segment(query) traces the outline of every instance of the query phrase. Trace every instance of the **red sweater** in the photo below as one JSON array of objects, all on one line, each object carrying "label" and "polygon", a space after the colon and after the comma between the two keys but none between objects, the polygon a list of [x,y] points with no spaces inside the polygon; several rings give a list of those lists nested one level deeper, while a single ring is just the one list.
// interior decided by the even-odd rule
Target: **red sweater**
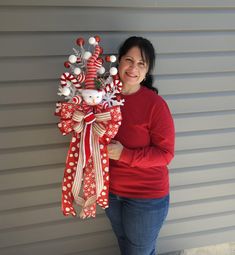
[{"label": "red sweater", "polygon": [[124,106],[121,107],[122,116],[123,120],[118,132],[114,140],[120,141],[124,147],[121,156],[119,160],[110,160],[110,192],[117,195],[129,198],[159,198],[169,194],[169,183],[168,170],[167,166],[174,156],[174,140],[175,136],[173,119],[166,103],[163,98],[158,95],[153,91],[147,88],[142,86],[138,91],[130,95],[121,95],[125,100]]}]

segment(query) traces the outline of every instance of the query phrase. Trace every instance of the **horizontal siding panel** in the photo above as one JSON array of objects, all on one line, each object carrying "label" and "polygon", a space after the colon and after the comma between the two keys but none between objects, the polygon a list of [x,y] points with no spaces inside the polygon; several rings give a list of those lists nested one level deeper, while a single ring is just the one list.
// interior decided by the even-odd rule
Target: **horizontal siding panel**
[{"label": "horizontal siding panel", "polygon": [[[29,125],[54,124],[58,123],[58,118],[53,116],[55,105],[53,104],[48,106],[46,105],[31,105],[29,110],[29,106],[19,107],[11,107],[11,109],[5,110],[0,111],[0,117],[1,121],[0,126],[1,128],[8,127],[13,127]],[[227,112],[220,112],[200,114],[180,115],[173,115],[177,133],[178,132],[184,132],[202,130],[218,129],[235,128],[235,112],[229,111]],[[13,118],[9,118],[9,116],[15,116]],[[172,113],[174,109],[171,109]]]},{"label": "horizontal siding panel", "polygon": [[52,187],[37,187],[37,189],[33,188],[34,189],[28,189],[18,190],[14,192],[8,192],[0,193],[1,204],[0,207],[0,211],[10,210],[20,208],[35,206],[43,205],[53,203],[60,202],[61,194],[61,188],[56,185],[52,185]]},{"label": "horizontal siding panel", "polygon": [[[199,75],[201,74],[196,75],[184,76],[181,77],[177,76],[169,77],[171,76],[165,76],[167,77],[157,75],[155,78],[156,80],[154,84],[159,90],[159,95],[177,95],[184,94],[203,93],[218,92],[235,91],[235,73],[228,73],[226,74],[207,74]],[[223,84],[223,86],[220,85]]]},{"label": "horizontal siding panel", "polygon": [[71,0],[67,0],[66,3],[62,0],[42,0],[39,2],[35,0],[22,0],[19,2],[15,0],[3,0],[0,4],[0,6],[12,6],[10,5],[17,6],[89,6],[94,7],[92,6],[99,7],[131,7],[135,6],[135,8],[181,8],[234,8],[235,4],[229,0],[225,0],[222,2],[218,0],[212,0],[214,1],[208,0],[194,2],[196,1],[190,0],[186,2],[183,0],[158,0],[157,2],[154,0],[143,1],[139,0],[128,0],[130,1],[121,0],[117,2],[106,0],[101,0],[97,2],[96,0],[83,0],[77,1]]},{"label": "horizontal siding panel", "polygon": [[[139,9],[134,7],[129,9],[110,8],[93,8],[65,7],[61,8],[37,7],[18,7],[12,8],[6,7],[2,7],[0,11],[0,31],[103,31],[158,31],[192,31],[199,30],[203,31],[208,30],[234,30],[235,10],[219,10],[215,11],[211,10],[187,10],[187,13],[184,9],[175,10]],[[93,20],[89,18],[93,16]],[[108,19],[112,22],[107,22]],[[10,20],[13,22],[8,22]]]},{"label": "horizontal siding panel", "polygon": [[[64,217],[62,213],[60,208],[60,204],[55,204],[57,205],[43,206],[35,208],[33,207],[30,208],[13,210],[5,212],[0,212],[1,221],[0,224],[0,231],[4,232],[7,229],[11,229],[19,227],[23,227],[38,224],[50,222],[66,220],[70,219],[72,218]],[[19,222],[19,218],[21,219]]]},{"label": "horizontal siding panel", "polygon": [[[1,202],[1,206],[0,210],[9,210],[33,206],[45,205],[51,203],[56,203],[60,202],[61,189],[60,186],[62,185],[54,185],[51,187],[39,187],[33,189],[27,188],[29,189],[18,190],[10,192],[5,192],[0,194]],[[222,184],[212,183],[212,184],[193,186],[181,186],[176,188],[172,188],[171,198],[172,203],[175,203],[191,201],[205,199],[235,195],[234,182],[223,182]],[[76,209],[80,210],[78,206]],[[11,202],[14,201],[14,203]]]},{"label": "horizontal siding panel", "polygon": [[58,117],[54,116],[55,108],[55,103],[50,103],[52,104],[43,104],[21,105],[14,105],[7,107],[1,107],[0,112],[0,117],[1,121],[0,126],[1,128],[4,127],[23,126],[32,125],[38,125],[56,123],[58,122]]},{"label": "horizontal siding panel", "polygon": [[39,166],[43,166],[53,164],[57,164],[64,163],[66,159],[67,149],[68,151],[68,145],[61,145],[60,147],[56,146],[31,148],[27,148],[27,150],[22,150],[24,149],[19,150],[6,152],[2,152],[0,155],[0,160],[1,164],[0,167],[0,171],[3,170],[18,168],[23,168]]},{"label": "horizontal siding panel", "polygon": [[[94,220],[93,218],[83,221],[79,218],[66,221],[59,222],[56,224],[44,224],[41,226],[35,226],[28,228],[22,228],[5,231],[0,233],[0,241],[1,239],[0,248],[2,248],[17,245],[27,244],[28,243],[39,242],[57,239],[57,238],[61,238],[78,235],[89,234],[93,232],[104,231],[110,230],[110,226],[107,218],[103,215],[98,217]],[[25,238],[27,235],[27,239]]]},{"label": "horizontal siding panel", "polygon": [[[172,95],[203,93],[226,92],[231,92],[235,91],[235,74],[226,74],[222,75],[214,74],[212,75],[198,75],[191,77],[186,76],[181,78],[177,76],[173,77],[165,77],[160,75],[156,75],[154,84],[159,90],[159,94],[163,96]],[[12,104],[35,103],[41,103],[54,101],[61,100],[61,97],[57,96],[58,87],[60,83],[58,76],[57,79],[53,80],[38,81],[8,82],[2,82],[0,85],[0,100],[1,104]],[[223,83],[223,86],[220,85]]]},{"label": "horizontal siding panel", "polygon": [[20,170],[12,172],[10,171],[0,175],[0,191],[7,190],[22,188],[33,187],[44,185],[57,184],[61,182],[62,180],[64,167],[62,163],[60,167],[57,166],[53,167],[54,166],[49,166],[41,168],[31,168],[27,171],[20,171]]},{"label": "horizontal siding panel", "polygon": [[[34,186],[57,184],[61,182],[63,177],[64,163],[59,167],[49,167],[45,168],[37,170],[37,169],[29,171],[14,171],[12,174],[10,171],[5,173],[1,175],[0,182],[0,191],[13,189],[33,187]],[[206,167],[202,167],[198,169],[194,169],[187,168],[183,170],[180,169],[178,170],[171,169],[171,186],[187,185],[192,184],[226,180],[235,179],[235,172],[234,163],[228,166],[224,165],[219,166],[215,165]],[[184,176],[184,178],[181,177]],[[14,181],[17,180],[17,182]]]},{"label": "horizontal siding panel", "polygon": [[[235,72],[235,53],[211,54],[207,54],[193,54],[159,55],[157,59],[156,67],[154,73],[160,75],[164,75],[189,74],[205,73],[230,72]],[[0,67],[2,71],[2,74],[0,78],[0,82],[9,81],[25,81],[32,80],[59,79],[60,75],[65,71],[63,64],[67,57],[67,56],[62,57],[58,56],[59,57],[38,57],[18,58],[14,58],[4,59],[0,60]]]},{"label": "horizontal siding panel", "polygon": [[[63,64],[66,59],[65,57],[41,57],[35,58],[28,57],[30,58],[18,58],[0,59],[0,67],[3,67],[1,76],[0,81],[4,82],[7,81],[23,81],[36,80],[55,79],[59,80],[60,76],[65,70]],[[57,88],[54,90],[57,91]],[[14,70],[14,72],[11,71]]]},{"label": "horizontal siding panel", "polygon": [[[63,163],[65,159],[68,147],[68,144],[55,147],[51,146],[47,148],[43,147],[33,148],[29,148],[26,150],[19,150],[13,151],[13,150],[2,152],[0,156],[1,163],[0,170],[5,170],[15,168],[21,168],[39,166]],[[205,165],[226,163],[233,162],[235,157],[235,152],[234,147],[225,147],[225,148],[205,150],[205,149],[190,151],[181,151],[176,153],[176,157],[171,164],[172,169],[173,168],[192,167],[196,166]]]},{"label": "horizontal siding panel", "polygon": [[71,138],[71,136],[70,135],[64,136],[61,134],[55,123],[54,125],[48,126],[23,127],[15,128],[3,129],[0,133],[0,139],[1,143],[0,145],[0,149],[14,148],[32,146],[49,145],[61,143],[70,142]]},{"label": "horizontal siding panel", "polygon": [[203,53],[201,54],[176,54],[175,56],[171,55],[162,55],[157,58],[156,69],[155,73],[162,75],[188,74],[205,73],[230,72],[234,72],[235,69],[233,65],[235,64],[234,53],[213,54],[209,53]]},{"label": "horizontal siding panel", "polygon": [[171,164],[171,168],[182,168],[200,166],[204,166],[212,164],[216,164],[229,163],[234,162],[235,154],[235,146],[231,146],[229,147],[225,147],[213,149],[201,149],[184,151],[180,151],[176,152],[176,154],[175,158]]},{"label": "horizontal siding panel", "polygon": [[[115,255],[119,255],[120,253],[120,251],[118,246],[117,244],[110,247],[99,249],[94,249],[83,252],[80,252],[79,255],[101,255],[101,254],[104,255],[111,255],[109,254]],[[79,254],[75,253],[73,254],[69,254],[72,255],[77,255]]]},{"label": "horizontal siding panel", "polygon": [[[37,224],[37,225],[41,224],[58,222],[67,221],[65,222],[70,221],[68,222],[74,221],[74,218],[70,217],[65,217],[62,212],[61,209],[60,204],[56,203],[58,204],[52,204],[44,206],[32,207],[26,208],[22,208],[15,210],[14,209],[6,212],[0,212],[1,221],[0,224],[0,229],[1,231],[5,231],[7,229],[11,229],[15,228],[24,227]],[[97,215],[101,215],[104,214],[104,210],[99,206],[97,206]],[[19,222],[19,218],[21,219]]]},{"label": "horizontal siding panel", "polygon": [[231,93],[227,92],[226,94],[216,95],[201,95],[203,94],[197,95],[192,95],[174,96],[170,96],[166,97],[167,102],[170,108],[173,109],[173,113],[179,114],[183,113],[206,112],[210,111],[211,112],[216,111],[231,110],[235,110],[235,91],[234,93],[230,92]]},{"label": "horizontal siding panel", "polygon": [[234,242],[235,230],[234,226],[230,228],[223,228],[210,231],[207,231],[190,234],[174,236],[165,238],[160,238],[158,244],[159,242],[159,252],[168,252],[177,250],[181,250],[182,248],[186,249],[199,247],[223,243]]},{"label": "horizontal siding panel", "polygon": [[201,132],[178,133],[176,137],[176,150],[198,149],[203,148],[209,148],[226,146],[230,146],[235,145],[235,129],[224,129],[222,130],[213,130]]},{"label": "horizontal siding panel", "polygon": [[[22,105],[16,105],[18,106],[13,105],[8,107],[2,107],[0,110],[0,117],[1,121],[0,126],[1,128],[6,127],[20,126],[33,125],[37,125],[57,123],[60,119],[54,116],[55,106],[55,102],[50,104],[42,104]],[[203,117],[203,114],[198,116],[190,114],[190,118],[187,114],[187,119],[180,115],[175,115],[175,121],[179,123],[183,120],[184,128],[177,129],[178,132],[191,131],[195,130],[199,130],[201,125],[206,125],[207,129],[215,128],[219,129],[224,128],[231,128],[235,126],[234,114],[230,112],[218,113],[216,111],[214,116],[208,116],[207,112]],[[205,115],[207,122],[203,124],[198,123],[198,118],[203,119]],[[173,114],[177,113],[177,109],[175,110],[171,105],[171,110]],[[210,126],[210,121],[216,120],[214,126]],[[194,123],[191,129],[184,125],[190,124]],[[191,118],[192,122],[186,124],[185,122]],[[220,119],[226,119],[229,121],[220,122]],[[233,116],[233,119],[229,119],[228,115]],[[200,110],[200,105],[195,105],[195,107],[199,107],[198,109]],[[181,110],[184,113],[188,113],[186,108],[185,111]],[[208,114],[213,115],[213,112]],[[228,102],[232,104],[231,100]],[[206,111],[206,108],[203,109]],[[190,100],[187,101],[190,102]],[[203,101],[206,102],[206,100]]]},{"label": "horizontal siding panel", "polygon": [[171,201],[174,203],[184,202],[205,199],[219,198],[220,197],[235,195],[235,191],[234,184],[235,186],[235,181],[231,182],[232,183],[226,182],[218,184],[217,183],[213,184],[189,186],[181,186],[176,189],[177,188],[172,188],[171,197]]},{"label": "horizontal siding panel", "polygon": [[198,169],[192,169],[188,168],[181,170],[182,169],[177,170],[171,169],[170,179],[171,181],[171,187],[185,185],[198,184],[210,182],[220,181],[227,180],[235,179],[235,161],[234,163],[227,166],[228,165],[215,165],[206,167],[202,167]]},{"label": "horizontal siding panel", "polygon": [[191,234],[195,232],[213,230],[220,228],[224,228],[233,226],[234,228],[235,226],[235,212],[230,212],[230,213],[219,215],[211,215],[207,217],[202,217],[194,219],[186,219],[178,221],[167,222],[161,232],[161,237],[168,237],[176,235],[189,234]]},{"label": "horizontal siding panel", "polygon": [[[59,164],[64,162],[67,154],[68,146],[67,144],[63,144],[59,146],[42,147],[34,148],[27,148],[27,150],[12,150],[6,151],[1,153],[0,158],[1,163],[0,170],[5,170],[9,169],[30,167],[47,165],[54,164]],[[235,154],[234,146],[226,147],[212,149],[202,149],[186,151],[177,151],[175,158],[171,164],[171,168],[182,168],[200,166],[206,165],[215,164],[229,163],[234,162]]]},{"label": "horizontal siding panel", "polygon": [[57,101],[60,99],[57,95],[58,88],[60,84],[60,83],[59,76],[57,80],[49,81],[35,81],[11,82],[2,82],[0,85],[0,101],[2,105],[5,104],[11,104],[34,103],[39,103]]},{"label": "horizontal siding panel", "polygon": [[[64,217],[62,213],[60,208],[60,204],[51,205],[36,207],[26,208],[16,209],[18,210],[13,209],[9,211],[5,212],[0,212],[1,221],[0,224],[0,230],[8,229],[13,228],[27,226],[35,224],[39,224],[60,221],[64,220],[66,221],[71,218]],[[234,211],[235,209],[234,197],[223,197],[223,199],[216,198],[216,200],[202,200],[194,201],[194,203],[187,202],[179,203],[171,203],[171,205],[167,219],[167,221],[177,220],[187,218],[207,215],[219,213],[224,213],[230,211]],[[97,206],[97,215],[104,214],[104,210]],[[18,220],[20,217],[21,221]]]},{"label": "horizontal siding panel", "polygon": [[[26,208],[16,209],[18,210],[13,209],[9,211],[5,212],[0,212],[1,221],[0,224],[0,230],[1,230],[38,224],[46,223],[71,219],[63,216],[60,208],[60,204],[51,205],[36,207]],[[187,202],[179,203],[171,203],[171,205],[167,219],[169,221],[187,218],[207,215],[219,213],[224,213],[230,211],[234,211],[235,209],[234,197],[222,198],[224,199],[208,200],[204,200],[194,201],[194,203]],[[104,214],[104,210],[97,206],[97,215]],[[20,217],[21,221],[18,220]]]},{"label": "horizontal siding panel", "polygon": [[167,217],[167,221],[185,219],[183,218],[198,217],[208,215],[222,213],[220,214],[225,213],[231,211],[235,211],[234,195],[233,197],[229,196],[230,197],[225,197],[208,200],[208,199],[190,202],[184,203],[186,202],[180,203],[171,203],[169,213]]},{"label": "horizontal siding panel", "polygon": [[[116,244],[116,240],[112,231],[106,231],[102,232],[98,232],[91,235],[77,236],[58,239],[52,240],[50,242],[44,241],[46,242],[38,242],[26,245],[18,246],[2,249],[0,251],[2,255],[18,255],[33,254],[35,255],[48,254],[48,250],[52,254],[62,255],[74,252],[80,253],[80,252],[89,250],[91,248],[92,250],[100,248],[104,248],[108,246]],[[95,227],[95,222],[94,220],[91,227]],[[79,232],[78,230],[77,228],[77,232]]]},{"label": "horizontal siding panel", "polygon": [[[55,124],[48,126],[35,126],[12,128],[6,128],[1,130],[0,135],[0,149],[6,149],[33,146],[49,145],[58,144],[69,142],[71,139],[71,135],[63,136]],[[227,146],[235,145],[235,129],[224,129],[220,130],[214,130],[198,132],[177,133],[176,144],[176,150],[196,149],[205,148],[209,148]]]},{"label": "horizontal siding panel", "polygon": [[[55,102],[50,104],[42,104],[22,105],[3,107],[0,110],[0,117],[1,121],[0,126],[2,128],[7,127],[11,127],[31,125],[37,125],[57,123],[60,119],[54,116],[55,106]],[[182,132],[200,130],[218,129],[227,128],[231,128],[235,127],[235,112],[230,111],[226,112],[205,113],[205,114],[176,115],[173,107],[171,110],[174,115],[175,122],[176,124],[177,132]],[[206,120],[206,122],[202,121]]]},{"label": "horizontal siding panel", "polygon": [[[218,32],[170,32],[156,32],[146,33],[137,31],[133,33],[128,32],[122,33],[118,32],[108,32],[99,31],[98,33],[101,38],[100,44],[103,48],[105,54],[116,54],[120,44],[122,42],[128,37],[134,34],[149,38],[155,47],[157,54],[182,53],[211,52],[226,52],[235,50],[235,33],[231,31],[231,32],[224,31]],[[78,47],[75,42],[78,37],[84,37],[86,41],[90,36],[94,35],[94,32],[89,32],[77,31],[79,32],[55,33],[46,33],[42,32],[38,33],[18,33],[0,34],[0,41],[2,42],[2,46],[0,49],[0,56],[5,57],[20,57],[43,56],[57,56],[66,54],[71,55],[73,47]]]},{"label": "horizontal siding panel", "polygon": [[178,132],[184,132],[191,131],[206,130],[217,129],[234,128],[235,126],[235,111],[229,111],[225,112],[221,112],[198,114],[191,114],[173,115],[177,133]]}]

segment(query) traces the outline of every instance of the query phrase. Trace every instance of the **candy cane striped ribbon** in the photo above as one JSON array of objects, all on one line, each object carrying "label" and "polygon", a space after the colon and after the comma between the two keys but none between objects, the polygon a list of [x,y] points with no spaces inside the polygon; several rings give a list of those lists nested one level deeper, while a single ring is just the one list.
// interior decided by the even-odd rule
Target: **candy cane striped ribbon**
[{"label": "candy cane striped ribbon", "polygon": [[70,86],[71,84],[72,82],[75,87],[78,83],[78,82],[75,76],[74,75],[67,72],[65,73],[63,73],[60,78],[61,85],[62,87],[66,86]]},{"label": "candy cane striped ribbon", "polygon": [[122,82],[119,80],[113,80],[111,83],[106,85],[104,89],[104,90],[106,93],[112,91],[114,88],[120,93],[122,89]]},{"label": "candy cane striped ribbon", "polygon": [[101,47],[97,45],[96,44],[95,50],[92,56],[88,59],[87,64],[87,72],[85,81],[85,85],[86,89],[95,89],[95,85],[94,80],[97,76],[97,70],[102,66],[102,62],[98,57],[101,52]]},{"label": "candy cane striped ribbon", "polygon": [[84,82],[86,77],[84,72],[83,72],[81,73],[77,76],[78,85],[77,83],[76,85],[74,86],[78,89],[82,88],[81,83],[83,83]]}]

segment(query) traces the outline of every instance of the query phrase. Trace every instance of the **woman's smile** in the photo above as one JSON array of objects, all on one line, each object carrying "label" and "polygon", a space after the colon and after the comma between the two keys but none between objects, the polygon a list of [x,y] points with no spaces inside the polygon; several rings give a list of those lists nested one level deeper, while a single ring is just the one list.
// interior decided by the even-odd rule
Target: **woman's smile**
[{"label": "woman's smile", "polygon": [[124,87],[122,88],[126,91],[129,91],[130,93],[138,90],[140,86],[140,84],[145,78],[146,74],[148,70],[148,66],[142,56],[139,48],[137,47],[133,47],[120,59],[119,68],[119,75]]}]

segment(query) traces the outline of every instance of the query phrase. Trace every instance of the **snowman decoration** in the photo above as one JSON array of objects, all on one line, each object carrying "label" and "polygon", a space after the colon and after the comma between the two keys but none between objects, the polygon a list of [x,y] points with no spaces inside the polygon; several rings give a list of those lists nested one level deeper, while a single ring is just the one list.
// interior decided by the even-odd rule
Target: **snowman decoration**
[{"label": "snowman decoration", "polygon": [[[119,105],[123,105],[124,100],[117,100],[116,95],[120,93],[122,88],[122,84],[117,75],[118,72],[116,67],[110,67],[109,72],[106,72],[105,68],[103,65],[104,60],[98,56],[103,53],[103,49],[99,45],[100,39],[100,36],[90,37],[88,41],[90,45],[94,47],[93,55],[90,51],[86,51],[83,46],[84,46],[85,41],[82,37],[77,39],[77,43],[80,47],[80,51],[74,49],[74,54],[69,56],[68,60],[64,64],[65,68],[70,68],[71,72],[66,72],[61,75],[61,85],[59,89],[58,95],[62,95],[66,97],[64,98],[75,103],[80,104],[84,101],[88,105],[92,106],[102,104],[109,107]],[[116,57],[113,55],[109,56],[106,56],[105,60],[111,64],[116,62]]]},{"label": "snowman decoration", "polygon": [[85,40],[79,37],[76,42],[80,49],[74,49],[74,54],[69,56],[68,60],[63,65],[71,71],[62,74],[60,78],[60,83],[58,95],[64,96],[65,102],[58,102],[55,114],[61,118],[58,126],[64,136],[65,135],[72,132],[72,138],[67,156],[66,163],[62,185],[62,211],[65,216],[69,215],[76,216],[77,214],[74,207],[74,203],[82,207],[80,218],[96,217],[96,203],[104,209],[108,207],[109,171],[109,162],[107,154],[107,146],[111,140],[116,134],[121,123],[121,116],[120,107],[125,102],[120,96],[122,84],[117,75],[118,72],[116,67],[111,67],[112,63],[116,62],[116,57],[113,55],[105,57],[106,62],[110,63],[109,72],[105,72],[104,62],[101,56],[103,49],[99,46],[100,36],[89,37],[89,47],[93,47],[93,52],[84,49]]}]

